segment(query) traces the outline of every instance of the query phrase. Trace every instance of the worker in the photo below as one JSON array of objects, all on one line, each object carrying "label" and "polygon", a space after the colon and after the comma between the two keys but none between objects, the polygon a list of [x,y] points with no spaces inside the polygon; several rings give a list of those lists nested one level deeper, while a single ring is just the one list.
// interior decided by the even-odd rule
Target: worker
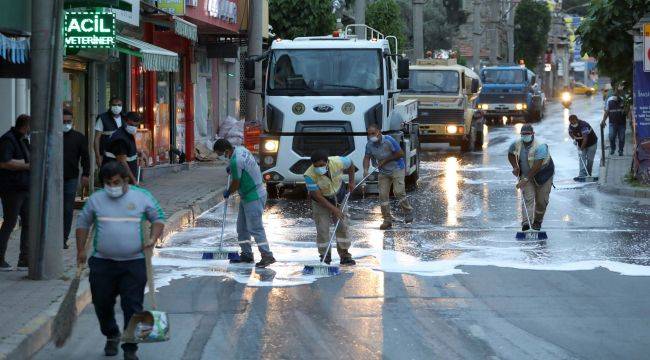
[{"label": "worker", "polygon": [[123,125],[123,118],[126,115],[123,111],[122,101],[119,97],[114,97],[109,100],[110,109],[97,117],[94,128],[95,132],[94,145],[95,159],[97,168],[101,168],[105,160],[105,156],[106,146],[112,134]]},{"label": "worker", "polygon": [[522,208],[522,232],[531,229],[531,225],[528,220],[533,220],[532,229],[539,231],[541,228],[543,220],[549,200],[550,192],[553,184],[554,164],[549,152],[547,145],[536,141],[534,137],[534,130],[531,124],[524,124],[520,131],[520,138],[511,144],[508,154],[508,159],[513,169],[512,173],[519,179],[516,187],[522,191],[525,205]]},{"label": "worker", "polygon": [[597,145],[598,139],[593,129],[586,121],[580,120],[577,116],[572,114],[569,117],[570,124],[568,129],[569,135],[575,142],[579,149],[579,176],[573,179],[576,181],[587,176],[591,176],[592,172],[594,159],[597,149]]},{"label": "worker", "polygon": [[[331,261],[331,249],[327,251],[330,238],[330,223],[333,216],[339,220],[339,225],[336,230],[337,248],[341,265],[352,265],[356,264],[348,250],[351,245],[348,235],[348,227],[347,220],[343,211],[343,201],[347,192],[353,192],[355,185],[355,167],[350,159],[344,156],[330,156],[326,150],[320,149],[313,152],[311,156],[311,166],[304,172],[304,178],[311,202],[312,214],[317,229],[317,245],[320,259],[329,265]],[[347,190],[343,184],[343,176],[346,171],[349,179]]]},{"label": "worker", "polygon": [[249,150],[242,146],[233,147],[227,139],[218,139],[213,146],[213,150],[224,160],[229,159],[228,171],[231,175],[231,181],[223,195],[226,200],[233,192],[238,191],[240,196],[239,209],[237,223],[237,230],[241,253],[239,259],[231,259],[230,263],[254,263],[254,258],[251,245],[251,236],[255,239],[262,259],[254,265],[258,268],[264,268],[276,262],[268,243],[262,219],[263,213],[267,198],[267,194],[259,165]]},{"label": "worker", "polygon": [[[86,261],[86,243],[91,226],[95,229],[92,244],[92,255],[88,261],[90,272],[89,278],[92,300],[102,333],[107,338],[104,350],[106,356],[117,356],[120,340],[120,331],[116,322],[114,307],[118,294],[124,318],[124,328],[126,328],[132,316],[143,310],[144,289],[147,282],[147,275],[144,251],[153,247],[162,236],[165,218],[158,202],[149,192],[136,186],[129,186],[130,175],[128,168],[120,162],[112,161],[104,165],[99,172],[105,189],[94,193],[88,198],[77,220],[76,240],[77,250],[77,265],[82,266]],[[123,343],[124,360],[137,360],[136,352],[138,347],[136,343]],[[144,240],[144,219],[152,223],[148,241]]]},{"label": "worker", "polygon": [[129,179],[132,184],[139,184],[138,173],[138,158],[137,147],[135,137],[138,128],[141,122],[141,118],[136,112],[128,112],[123,126],[113,132],[106,144],[104,159],[104,163],[114,161],[118,161],[125,165],[129,173]]},{"label": "worker", "polygon": [[397,141],[392,137],[388,135],[382,135],[377,125],[372,124],[368,126],[367,131],[369,141],[366,145],[365,156],[363,161],[364,177],[368,175],[369,167],[372,160],[373,165],[377,167],[379,172],[378,181],[380,206],[383,219],[383,223],[379,226],[381,230],[386,230],[392,227],[392,218],[390,204],[390,195],[391,187],[393,188],[393,192],[404,214],[404,222],[409,223],[413,221],[412,208],[406,196],[405,185],[405,170],[404,153]]},{"label": "worker", "polygon": [[608,98],[605,103],[605,109],[602,121],[601,122],[601,128],[605,128],[607,119],[609,118],[609,127],[610,155],[612,157],[615,153],[618,145],[618,156],[624,156],[625,136],[628,117],[628,111],[626,111],[626,106],[624,96],[624,83],[618,85],[613,95]]}]

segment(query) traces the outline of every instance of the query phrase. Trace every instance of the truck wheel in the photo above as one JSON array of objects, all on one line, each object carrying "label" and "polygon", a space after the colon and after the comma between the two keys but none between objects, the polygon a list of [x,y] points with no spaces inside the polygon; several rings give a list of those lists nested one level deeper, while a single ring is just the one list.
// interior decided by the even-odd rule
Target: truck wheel
[{"label": "truck wheel", "polygon": [[416,163],[416,170],[410,175],[405,177],[405,186],[407,191],[412,191],[416,189],[417,187],[417,182],[419,178],[420,161],[419,154]]},{"label": "truck wheel", "polygon": [[473,145],[474,147],[474,151],[479,151],[479,152],[483,150],[482,145],[483,147],[484,135],[483,131],[479,131],[475,130],[473,131],[475,132]]},{"label": "truck wheel", "polygon": [[465,140],[461,140],[460,144],[461,148],[461,152],[467,152],[471,150],[471,143],[472,143],[471,139],[467,139]]},{"label": "truck wheel", "polygon": [[266,184],[267,194],[269,199],[275,199],[279,198],[280,194],[280,190],[278,188],[276,184],[267,184],[269,183]]}]

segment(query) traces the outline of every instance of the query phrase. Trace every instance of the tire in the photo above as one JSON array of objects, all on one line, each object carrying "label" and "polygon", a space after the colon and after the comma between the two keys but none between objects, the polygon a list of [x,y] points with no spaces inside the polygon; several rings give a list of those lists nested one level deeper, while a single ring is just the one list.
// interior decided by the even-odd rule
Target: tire
[{"label": "tire", "polygon": [[268,199],[276,199],[280,197],[280,191],[277,186],[276,184],[271,184],[267,183],[266,185],[267,195],[268,195]]},{"label": "tire", "polygon": [[405,181],[405,186],[407,191],[412,191],[416,189],[417,188],[417,184],[419,177],[420,161],[419,152],[416,164],[416,169],[414,173],[408,176],[406,176]]},{"label": "tire", "polygon": [[474,130],[475,133],[473,145],[474,147],[474,151],[478,151],[479,152],[483,151],[484,134],[483,131],[480,131]]},{"label": "tire", "polygon": [[471,139],[466,139],[468,140],[461,140],[460,144],[461,148],[461,152],[467,152],[471,150]]}]

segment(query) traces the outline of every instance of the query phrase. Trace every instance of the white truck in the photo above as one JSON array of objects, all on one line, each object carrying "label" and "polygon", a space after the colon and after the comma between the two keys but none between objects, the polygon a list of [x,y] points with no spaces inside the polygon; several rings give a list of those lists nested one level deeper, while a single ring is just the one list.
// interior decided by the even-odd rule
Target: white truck
[{"label": "white truck", "polygon": [[[409,63],[397,55],[397,38],[385,35],[364,25],[348,25],[343,33],[335,32],[331,36],[302,37],[291,40],[275,40],[263,57],[245,61],[245,89],[255,89],[255,61],[263,61],[266,65],[263,89],[265,107],[259,155],[260,164],[270,197],[276,197],[286,188],[304,185],[303,174],[311,164],[310,157],[316,149],[327,149],[331,156],[348,156],[357,168],[356,181],[360,181],[363,174],[362,164],[367,141],[366,128],[371,124],[377,124],[384,134],[392,136],[400,143],[405,153],[406,181],[409,188],[415,188],[419,174],[419,154],[418,125],[412,122],[417,116],[417,100],[411,100],[398,103],[397,98],[400,89],[408,88]],[[368,191],[376,187],[376,177],[370,177]],[[353,30],[362,36],[351,35]]]}]

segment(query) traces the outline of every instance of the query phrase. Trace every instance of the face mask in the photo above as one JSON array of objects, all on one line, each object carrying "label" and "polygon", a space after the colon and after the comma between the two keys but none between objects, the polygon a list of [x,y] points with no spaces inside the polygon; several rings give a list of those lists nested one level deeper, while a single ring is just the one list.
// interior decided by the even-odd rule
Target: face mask
[{"label": "face mask", "polygon": [[378,142],[379,140],[380,139],[376,136],[372,136],[374,137],[370,137],[369,140],[374,143],[374,142]]},{"label": "face mask", "polygon": [[570,126],[574,128],[577,128],[578,127],[578,123],[573,124],[572,122],[570,125]]},{"label": "face mask", "polygon": [[127,125],[125,130],[132,135],[135,135],[137,132],[137,127],[135,126]]},{"label": "face mask", "polygon": [[114,105],[112,106],[111,107],[111,112],[115,115],[116,115],[120,114],[122,110],[122,106]]},{"label": "face mask", "polygon": [[524,143],[528,143],[532,142],[533,139],[533,135],[523,135],[522,134],[521,139]]},{"label": "face mask", "polygon": [[317,167],[315,168],[315,172],[320,175],[325,175],[327,172],[327,167],[325,166],[321,167]]},{"label": "face mask", "polygon": [[68,132],[72,129],[72,125],[71,123],[69,124],[63,124],[63,131],[67,133]]},{"label": "face mask", "polygon": [[115,198],[117,198],[123,195],[124,191],[123,186],[118,186],[114,187],[110,186],[105,186],[104,189],[110,197]]},{"label": "face mask", "polygon": [[223,155],[219,155],[218,158],[219,160],[223,161],[227,161],[228,159],[228,158],[224,153]]}]

